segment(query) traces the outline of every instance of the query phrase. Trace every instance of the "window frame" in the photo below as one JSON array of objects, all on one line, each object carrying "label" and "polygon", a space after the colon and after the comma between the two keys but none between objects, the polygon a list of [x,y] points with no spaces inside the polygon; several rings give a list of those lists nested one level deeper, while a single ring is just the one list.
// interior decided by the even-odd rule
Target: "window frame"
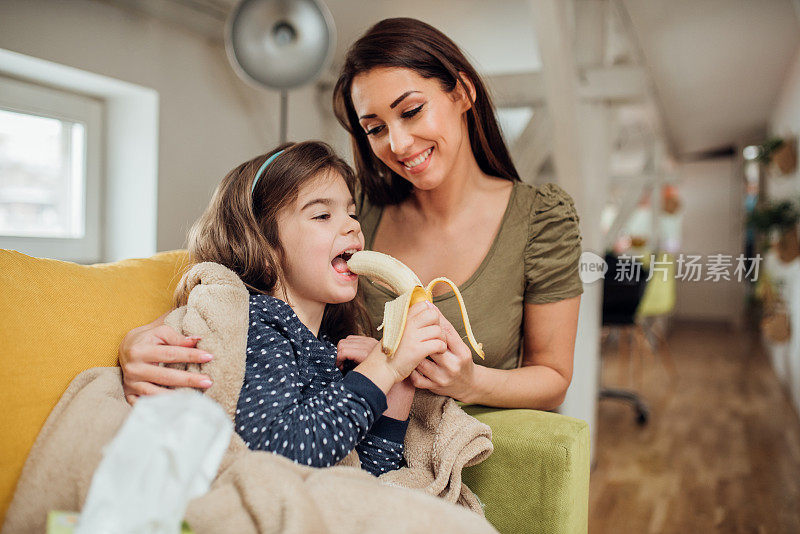
[{"label": "window frame", "polygon": [[92,97],[49,87],[0,74],[0,108],[19,113],[46,117],[84,124],[86,138],[84,148],[85,168],[85,181],[83,185],[84,236],[79,238],[62,237],[0,236],[0,248],[11,249],[30,255],[92,264],[102,259],[103,226],[101,169],[103,160],[103,103]]}]

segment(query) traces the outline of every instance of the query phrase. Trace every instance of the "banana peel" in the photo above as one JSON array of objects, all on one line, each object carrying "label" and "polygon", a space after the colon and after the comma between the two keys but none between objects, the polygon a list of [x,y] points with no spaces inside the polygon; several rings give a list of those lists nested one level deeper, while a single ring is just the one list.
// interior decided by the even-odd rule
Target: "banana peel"
[{"label": "banana peel", "polygon": [[373,251],[357,251],[346,262],[351,272],[385,284],[400,296],[385,304],[383,324],[377,330],[383,330],[382,349],[389,357],[395,353],[400,343],[405,328],[410,307],[423,300],[433,302],[433,288],[440,283],[448,284],[456,296],[469,342],[473,350],[483,359],[485,358],[482,344],[477,342],[472,331],[466,308],[461,293],[455,283],[445,277],[440,277],[431,281],[427,286],[423,286],[416,274],[404,264],[391,256]]}]

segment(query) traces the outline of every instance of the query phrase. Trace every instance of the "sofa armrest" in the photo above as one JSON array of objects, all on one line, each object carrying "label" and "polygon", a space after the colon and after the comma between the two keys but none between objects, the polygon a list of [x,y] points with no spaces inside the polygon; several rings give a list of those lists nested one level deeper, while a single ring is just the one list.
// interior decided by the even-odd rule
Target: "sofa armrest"
[{"label": "sofa armrest", "polygon": [[539,533],[585,533],[588,529],[589,453],[589,430],[587,422],[554,413],[531,410],[490,408],[476,405],[466,405],[465,411],[492,429],[494,453],[481,464],[464,469],[463,480],[484,504],[486,517],[500,533],[534,532]]}]

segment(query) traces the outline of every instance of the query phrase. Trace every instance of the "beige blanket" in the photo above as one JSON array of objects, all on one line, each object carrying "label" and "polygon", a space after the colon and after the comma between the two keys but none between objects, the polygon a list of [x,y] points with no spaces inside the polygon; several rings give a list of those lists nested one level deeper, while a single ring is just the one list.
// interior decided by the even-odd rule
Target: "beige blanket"
[{"label": "beige blanket", "polygon": [[[496,531],[483,519],[479,500],[461,481],[461,468],[482,462],[492,451],[490,429],[465,413],[450,399],[419,391],[415,397],[406,442],[407,467],[376,478],[359,468],[355,451],[334,468],[318,469],[300,465],[276,454],[248,450],[237,434],[232,435],[231,443],[208,493],[190,502],[185,517],[197,534],[223,532],[250,533],[426,533],[431,532],[486,533]],[[112,439],[131,410],[123,397],[119,368],[94,368],[77,375],[49,416],[28,457],[3,527],[3,533],[44,532],[46,513],[51,510],[80,510],[86,497],[93,473],[102,458],[102,447]],[[215,383],[207,392],[233,418],[243,378],[248,322],[248,294],[238,277],[222,266],[207,263],[194,266],[183,280],[192,289],[187,305],[168,315],[167,323],[185,334],[204,336],[199,346],[215,355],[215,360],[201,366],[189,365],[210,375]]]}]

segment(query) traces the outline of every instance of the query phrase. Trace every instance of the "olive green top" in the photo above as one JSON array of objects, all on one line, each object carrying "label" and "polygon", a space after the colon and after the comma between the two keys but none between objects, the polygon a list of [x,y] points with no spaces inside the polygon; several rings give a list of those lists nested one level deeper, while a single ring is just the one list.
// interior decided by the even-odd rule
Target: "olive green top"
[{"label": "olive green top", "polygon": [[[494,368],[511,369],[519,365],[522,342],[523,303],[549,303],[580,295],[583,291],[578,269],[581,246],[579,219],[571,197],[557,185],[532,186],[521,182],[515,182],[498,232],[481,264],[468,280],[459,287],[463,297],[475,337],[483,345],[486,361],[473,354],[475,362]],[[369,314],[375,326],[381,324],[385,303],[398,296],[386,288],[360,276],[359,285]],[[367,249],[371,249],[376,231],[384,209],[371,204],[360,194],[358,210]],[[453,291],[434,297],[434,302],[466,341],[466,335],[458,303]]]}]

